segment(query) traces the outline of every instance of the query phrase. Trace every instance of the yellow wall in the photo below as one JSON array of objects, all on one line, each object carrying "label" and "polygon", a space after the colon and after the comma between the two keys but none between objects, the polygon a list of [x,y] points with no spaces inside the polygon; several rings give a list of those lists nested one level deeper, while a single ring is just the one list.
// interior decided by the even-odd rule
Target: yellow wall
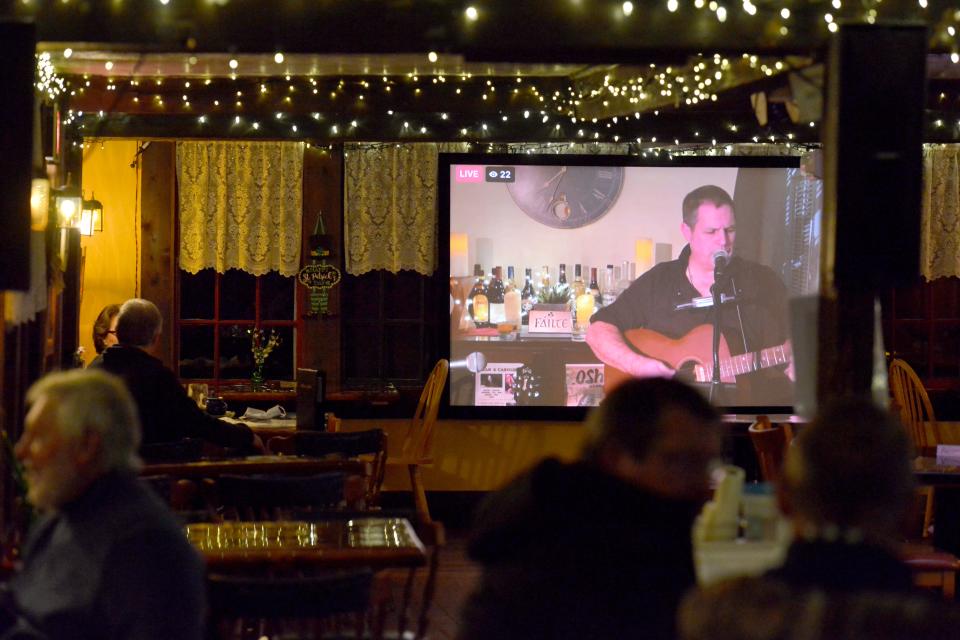
[{"label": "yellow wall", "polygon": [[[435,426],[434,441],[434,464],[423,469],[424,485],[428,491],[487,491],[497,489],[517,474],[547,456],[555,456],[565,460],[576,459],[585,441],[586,431],[582,423],[548,422],[442,420]],[[389,453],[399,452],[409,420],[344,420],[343,430],[351,431],[372,428],[382,428],[387,432]],[[403,469],[389,466],[383,489],[388,491],[409,489],[409,480]]]},{"label": "yellow wall", "polygon": [[103,204],[104,214],[103,232],[95,232],[93,236],[80,238],[85,256],[83,291],[80,309],[80,343],[85,351],[85,359],[88,364],[95,355],[92,338],[92,324],[104,306],[113,303],[120,303],[139,294],[138,276],[140,260],[138,250],[140,243],[139,212],[139,194],[137,188],[137,169],[129,167],[137,151],[137,140],[119,140],[86,143],[82,171],[82,187],[85,199],[94,197]]}]

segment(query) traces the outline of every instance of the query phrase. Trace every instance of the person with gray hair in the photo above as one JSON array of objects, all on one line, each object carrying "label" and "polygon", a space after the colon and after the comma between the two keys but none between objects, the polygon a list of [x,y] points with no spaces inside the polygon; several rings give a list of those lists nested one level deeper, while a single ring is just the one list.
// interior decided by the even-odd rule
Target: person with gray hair
[{"label": "person with gray hair", "polygon": [[712,407],[696,391],[676,381],[661,379],[635,379],[624,383],[605,398],[588,420],[590,439],[579,462],[566,463],[549,458],[486,499],[478,511],[469,547],[470,556],[484,567],[481,581],[463,611],[460,640],[492,639],[675,638],[675,610],[684,592],[694,584],[691,533],[692,521],[709,492],[709,468],[721,453],[719,419]]},{"label": "person with gray hair", "polygon": [[206,414],[189,397],[174,373],[154,356],[162,331],[162,314],[153,302],[143,299],[130,299],[121,306],[117,319],[117,336],[119,343],[105,350],[99,366],[123,379],[134,398],[143,428],[143,444],[173,442],[188,438],[196,438],[245,453],[263,452],[263,444],[247,425],[229,423]]},{"label": "person with gray hair", "polygon": [[[782,510],[793,520],[794,538],[783,565],[759,577],[745,578],[711,586],[689,594],[680,610],[681,637],[690,640],[721,640],[748,637],[759,639],[796,637],[792,631],[802,628],[804,638],[956,638],[958,611],[946,611],[915,589],[910,568],[900,560],[899,550],[914,497],[915,483],[911,467],[911,447],[905,427],[893,416],[867,399],[842,399],[829,403],[799,435],[788,450],[778,493]],[[928,623],[948,615],[953,628]]]},{"label": "person with gray hair", "polygon": [[27,393],[28,410],[24,431],[14,450],[24,466],[29,501],[43,515],[32,527],[22,550],[22,566],[0,593],[0,636],[3,640],[81,638],[157,640],[202,638],[205,605],[204,572],[201,558],[186,539],[180,525],[154,492],[137,477],[140,431],[135,404],[120,379],[101,371],[86,369],[51,374],[34,384]]}]

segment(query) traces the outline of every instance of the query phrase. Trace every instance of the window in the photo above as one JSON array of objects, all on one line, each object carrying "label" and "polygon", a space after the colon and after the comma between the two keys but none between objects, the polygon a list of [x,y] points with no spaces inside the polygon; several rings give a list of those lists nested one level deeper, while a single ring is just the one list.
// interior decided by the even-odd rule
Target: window
[{"label": "window", "polygon": [[439,356],[436,325],[437,276],[426,277],[413,271],[402,271],[396,274],[385,271],[374,271],[358,276],[345,274],[341,296],[342,320],[341,354],[344,388],[376,387],[390,381],[399,388],[420,387]]},{"label": "window", "polygon": [[261,328],[266,333],[275,330],[282,342],[268,357],[264,366],[264,378],[268,380],[293,380],[296,366],[297,315],[295,278],[282,276],[274,272],[258,277],[234,268],[221,275],[211,269],[205,269],[195,274],[179,271],[179,310],[176,330],[180,378],[214,382],[249,379],[253,371],[250,331]]},{"label": "window", "polygon": [[915,370],[929,390],[955,389],[960,375],[960,278],[941,278],[930,282],[918,282],[912,286],[897,288],[887,293],[882,301],[885,314],[885,343],[888,350],[907,361]]}]

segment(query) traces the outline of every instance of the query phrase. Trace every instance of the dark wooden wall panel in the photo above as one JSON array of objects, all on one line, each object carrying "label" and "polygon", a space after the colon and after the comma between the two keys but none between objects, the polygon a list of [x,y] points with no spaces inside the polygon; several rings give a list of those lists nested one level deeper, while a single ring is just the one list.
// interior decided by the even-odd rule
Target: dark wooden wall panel
[{"label": "dark wooden wall panel", "polygon": [[0,84],[4,89],[4,95],[0,102],[0,147],[3,151],[4,159],[0,176],[0,228],[4,231],[0,237],[0,290],[10,289],[27,290],[30,284],[30,196],[33,152],[33,113],[34,101],[32,88],[35,68],[34,55],[34,25],[26,23],[0,22],[0,54],[4,63],[0,66]]},{"label": "dark wooden wall panel", "polygon": [[175,142],[153,142],[149,144],[140,156],[141,168],[141,275],[140,296],[157,304],[164,319],[164,327],[158,355],[164,363],[175,371],[173,335],[174,318],[176,310],[175,271],[175,242],[176,236],[175,221],[176,201]]},{"label": "dark wooden wall panel", "polygon": [[[322,211],[326,234],[330,237],[332,254],[327,260],[343,271],[342,228],[342,157],[339,150],[334,151],[310,146],[305,151],[304,164],[302,266],[311,262],[309,238],[315,228],[318,216]],[[308,304],[307,289],[298,283],[298,297],[299,315],[304,318],[297,366],[312,368],[326,372],[328,390],[333,391],[340,389],[341,373],[340,350],[340,294],[342,282],[329,291],[329,316],[322,318],[307,318]]]}]

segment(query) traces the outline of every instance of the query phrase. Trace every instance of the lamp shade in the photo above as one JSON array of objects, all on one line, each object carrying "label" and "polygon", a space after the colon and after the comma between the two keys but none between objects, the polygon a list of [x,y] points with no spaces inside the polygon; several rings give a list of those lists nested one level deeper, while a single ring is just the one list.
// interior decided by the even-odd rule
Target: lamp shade
[{"label": "lamp shade", "polygon": [[88,236],[93,235],[94,231],[103,231],[103,208],[102,203],[94,198],[88,200],[83,200],[82,205],[80,229],[82,234]]},{"label": "lamp shade", "polygon": [[57,217],[57,223],[59,227],[68,228],[75,228],[79,226],[81,220],[82,204],[82,199],[81,195],[75,188],[69,187],[64,187],[56,191],[55,200],[55,206]]},{"label": "lamp shade", "polygon": [[50,181],[46,178],[33,178],[31,185],[31,229],[34,231],[42,231],[46,229],[49,217],[50,189]]}]

